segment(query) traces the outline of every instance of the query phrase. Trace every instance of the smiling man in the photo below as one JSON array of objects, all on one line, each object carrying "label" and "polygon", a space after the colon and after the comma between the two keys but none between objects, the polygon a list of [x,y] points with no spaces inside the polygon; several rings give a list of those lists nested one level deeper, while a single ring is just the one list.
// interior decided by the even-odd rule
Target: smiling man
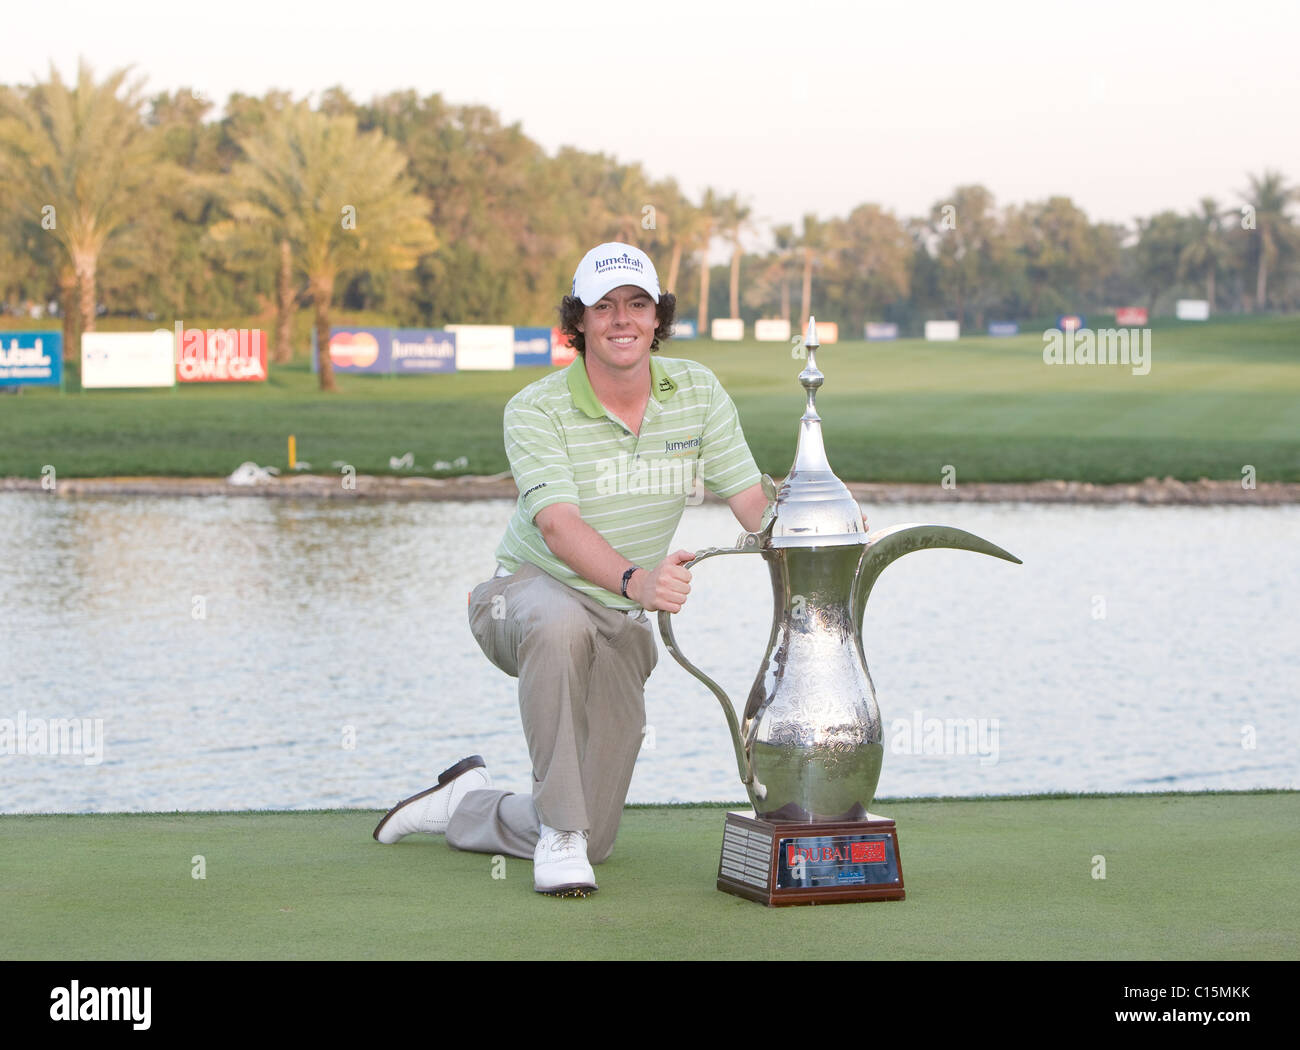
[{"label": "smiling man", "polygon": [[570,366],[522,389],[505,410],[505,448],[521,496],[496,553],[497,573],[471,592],[469,618],[473,634],[489,660],[519,681],[520,712],[534,770],[530,796],[493,789],[480,756],[464,759],[441,774],[438,784],[391,809],[375,830],[375,839],[389,844],[413,832],[444,833],[454,848],[533,858],[535,890],[553,895],[584,895],[597,889],[592,866],[610,856],[644,729],[644,685],[658,659],[648,612],[680,610],[690,591],[689,551],[668,549],[695,479],[727,502],[744,529],[758,531],[767,503],[734,406],[710,370],[695,362],[652,356],[671,331],[676,298],[660,292],[656,270],[646,254],[631,245],[607,242],[586,253],[560,306],[561,325],[580,355]]}]

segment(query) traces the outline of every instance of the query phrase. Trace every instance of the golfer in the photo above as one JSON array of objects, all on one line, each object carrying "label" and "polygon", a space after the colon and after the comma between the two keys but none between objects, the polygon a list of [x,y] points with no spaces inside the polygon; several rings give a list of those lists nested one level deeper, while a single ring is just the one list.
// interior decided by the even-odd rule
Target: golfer
[{"label": "golfer", "polygon": [[470,756],[444,771],[436,785],[396,805],[380,822],[373,837],[388,845],[412,833],[443,834],[454,848],[533,859],[537,892],[580,897],[598,889],[592,867],[610,856],[645,725],[644,685],[658,659],[648,612],[680,610],[690,591],[689,551],[668,549],[695,479],[728,503],[745,530],[758,531],[767,503],[733,403],[710,370],[692,361],[653,356],[672,331],[676,297],[661,293],[655,267],[645,252],[624,243],[605,243],[586,253],[560,306],[561,326],[579,355],[571,365],[525,387],[507,404],[504,420],[506,450],[520,498],[496,551],[496,573],[472,591],[469,606],[470,629],[489,661],[519,681],[520,713],[532,764],[531,794],[494,790],[481,756]]}]

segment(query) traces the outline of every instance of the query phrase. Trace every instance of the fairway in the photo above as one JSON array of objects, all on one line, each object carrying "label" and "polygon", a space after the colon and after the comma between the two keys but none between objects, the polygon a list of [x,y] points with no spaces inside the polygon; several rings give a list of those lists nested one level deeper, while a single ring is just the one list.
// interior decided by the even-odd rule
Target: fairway
[{"label": "fairway", "polygon": [[[1056,479],[1112,483],[1158,478],[1240,480],[1246,464],[1254,467],[1258,481],[1300,481],[1300,317],[1228,318],[1208,324],[1153,323],[1149,375],[1135,375],[1128,365],[1046,365],[1041,332],[1005,339],[974,337],[954,343],[848,342],[822,347],[817,360],[827,380],[816,402],[824,421],[828,456],[844,481],[939,482],[946,464],[954,467],[956,483]],[[521,387],[546,373],[545,369],[394,378],[340,374],[340,394],[320,394],[307,363],[272,367],[267,384],[191,384],[173,390],[68,392],[39,389],[0,399],[0,476],[39,477],[47,464],[64,477],[127,475],[225,476],[246,460],[285,469],[289,433],[314,473],[339,473],[338,462],[366,474],[393,474],[388,459],[412,452],[418,474],[463,456],[469,465],[454,472],[489,476],[509,469],[501,433],[503,405]],[[713,369],[735,400],[759,469],[780,477],[789,469],[804,396],[795,377],[802,366],[787,344],[687,341],[666,344],[665,355],[695,358]]]},{"label": "fairway", "polygon": [[1300,793],[1263,792],[877,802],[874,809],[898,821],[906,901],[768,909],[714,889],[724,807],[629,807],[612,860],[596,868],[600,891],[586,900],[547,899],[532,891],[530,862],[452,851],[442,839],[417,836],[384,848],[369,837],[379,813],[360,810],[202,814],[0,816],[0,892],[6,901],[4,959],[727,959],[1061,959],[1295,959],[1300,952],[1300,878],[1293,863],[1300,845]]}]

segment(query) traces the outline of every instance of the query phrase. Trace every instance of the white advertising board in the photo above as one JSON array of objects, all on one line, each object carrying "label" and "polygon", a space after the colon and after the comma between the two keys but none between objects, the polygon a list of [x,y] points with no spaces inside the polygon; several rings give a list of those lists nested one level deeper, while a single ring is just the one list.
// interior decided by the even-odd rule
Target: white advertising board
[{"label": "white advertising board", "polygon": [[1208,300],[1177,300],[1175,310],[1176,317],[1181,320],[1205,321],[1209,319],[1210,312]]},{"label": "white advertising board", "polygon": [[176,384],[175,337],[173,331],[161,329],[149,332],[104,333],[84,333],[81,338],[82,388],[167,387]]},{"label": "white advertising board", "polygon": [[960,326],[958,321],[944,320],[932,320],[926,322],[924,332],[926,341],[954,341],[960,338]]},{"label": "white advertising board", "polygon": [[743,319],[733,318],[718,318],[711,321],[711,337],[716,341],[738,341],[744,339],[744,324]]},{"label": "white advertising board", "polygon": [[772,341],[785,342],[791,339],[791,325],[788,320],[774,319],[755,321],[755,340],[760,341]]},{"label": "white advertising board", "polygon": [[456,333],[456,370],[511,370],[514,366],[514,326],[482,325],[447,325],[444,330]]}]

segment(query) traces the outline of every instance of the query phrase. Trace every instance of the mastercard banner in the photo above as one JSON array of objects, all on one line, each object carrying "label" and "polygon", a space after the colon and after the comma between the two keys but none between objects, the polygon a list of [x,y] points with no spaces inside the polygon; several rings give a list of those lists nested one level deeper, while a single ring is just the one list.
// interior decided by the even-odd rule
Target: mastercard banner
[{"label": "mastercard banner", "polygon": [[340,327],[331,329],[329,352],[334,369],[344,373],[389,373],[392,369],[391,342],[392,329],[368,327]]}]

